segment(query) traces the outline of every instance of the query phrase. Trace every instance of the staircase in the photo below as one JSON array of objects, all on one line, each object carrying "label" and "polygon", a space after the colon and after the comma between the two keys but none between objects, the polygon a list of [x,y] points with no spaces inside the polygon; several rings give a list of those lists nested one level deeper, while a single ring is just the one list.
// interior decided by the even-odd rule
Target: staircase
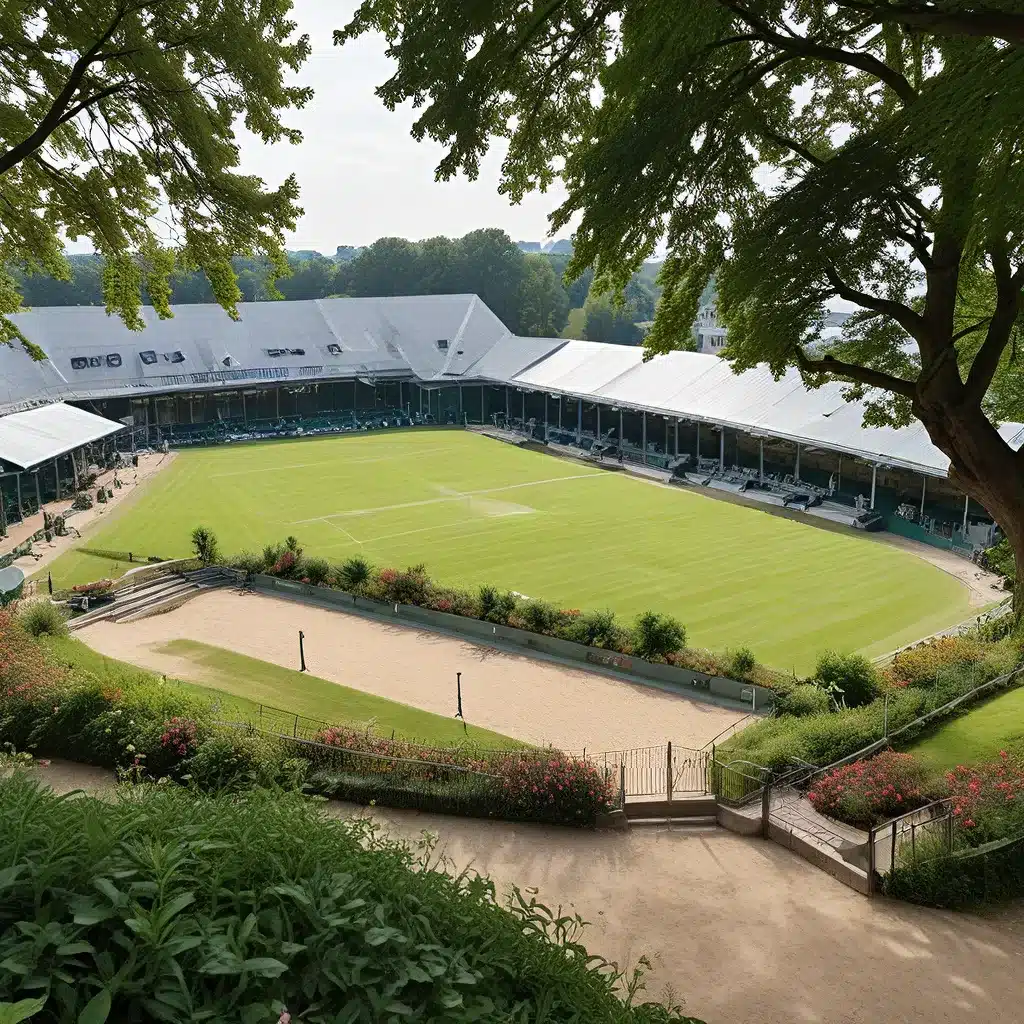
[{"label": "staircase", "polygon": [[238,584],[240,576],[232,570],[214,566],[189,572],[168,574],[149,581],[128,587],[118,592],[114,601],[100,606],[71,620],[68,625],[71,630],[76,630],[100,621],[127,623],[175,609],[203,591]]},{"label": "staircase", "polygon": [[670,800],[662,799],[627,798],[624,807],[625,815],[631,827],[644,826],[670,826],[691,831],[702,831],[717,827],[717,801],[713,795],[687,795]]}]

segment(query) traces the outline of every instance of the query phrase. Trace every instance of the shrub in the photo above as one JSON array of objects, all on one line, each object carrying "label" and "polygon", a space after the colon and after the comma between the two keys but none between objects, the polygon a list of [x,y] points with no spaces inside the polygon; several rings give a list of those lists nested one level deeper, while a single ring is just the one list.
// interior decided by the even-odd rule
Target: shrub
[{"label": "shrub", "polygon": [[295,778],[296,759],[286,758],[281,743],[275,739],[255,733],[249,734],[234,730],[224,730],[208,737],[181,766],[181,778],[201,790],[210,791],[247,789],[253,787],[274,787],[289,781],[294,789],[303,782],[304,770]]},{"label": "shrub", "polygon": [[19,608],[17,616],[18,623],[34,638],[45,634],[52,636],[65,636],[68,631],[66,614],[62,609],[47,599],[40,599],[23,605]]},{"label": "shrub", "polygon": [[217,540],[212,531],[203,526],[197,526],[192,532],[191,537],[192,545],[196,556],[203,565],[210,565],[218,561],[219,553]]},{"label": "shrub", "polygon": [[826,651],[819,657],[814,678],[822,688],[839,699],[849,708],[856,708],[870,703],[879,694],[881,681],[873,665],[863,656],[855,654],[842,654],[832,651]]},{"label": "shrub", "polygon": [[946,782],[958,831],[958,837],[970,845],[976,845],[1024,832],[1024,758],[1001,750],[998,761],[973,767],[961,766],[946,774]]},{"label": "shrub", "polygon": [[396,1020],[443,1021],[447,1024],[543,1019],[549,1024],[577,1021],[659,1024],[689,1020],[674,1008],[638,1002],[635,984],[580,945],[580,919],[549,911],[529,894],[500,895],[495,884],[470,872],[449,877],[429,853],[390,841],[369,821],[334,821],[317,805],[296,795],[254,792],[244,798],[200,796],[178,787],[140,787],[129,800],[59,799],[19,774],[0,782],[0,864],[8,868],[0,914],[0,1001],[10,1002],[43,993],[49,998],[41,1020],[97,1021],[105,1014],[85,1007],[102,991],[110,994],[109,1021],[267,1021],[298,1019]]},{"label": "shrub", "polygon": [[322,586],[327,583],[331,575],[331,568],[327,560],[320,558],[312,558],[305,561],[304,571],[305,577],[311,585],[318,586]]},{"label": "shrub", "polygon": [[554,606],[539,600],[531,600],[524,603],[519,610],[519,614],[522,621],[523,628],[539,634],[552,634],[558,626],[561,618],[558,611]]},{"label": "shrub", "polygon": [[633,650],[637,657],[647,660],[656,660],[663,659],[685,647],[686,631],[682,624],[673,618],[648,611],[638,616],[633,628]]},{"label": "shrub", "polygon": [[823,774],[816,779],[807,795],[815,809],[828,816],[863,829],[867,829],[930,802],[926,786],[928,773],[926,767],[910,754],[884,751],[869,759],[854,762]]},{"label": "shrub", "polygon": [[339,586],[344,590],[355,595],[361,594],[372,576],[372,568],[369,562],[359,556],[354,556],[340,565],[335,572],[335,577]]},{"label": "shrub", "polygon": [[258,553],[243,550],[229,559],[227,564],[231,567],[242,572],[255,574],[262,573],[266,567],[264,559],[262,555]]},{"label": "shrub", "polygon": [[813,684],[803,684],[795,687],[779,701],[779,711],[784,714],[796,717],[828,713],[830,706],[830,699],[827,693],[819,687]]},{"label": "shrub", "polygon": [[377,571],[366,590],[369,596],[390,603],[421,605],[425,604],[431,584],[423,565],[417,565],[402,571],[394,569],[382,569]]},{"label": "shrub", "polygon": [[456,588],[446,588],[433,586],[428,593],[425,602],[425,606],[438,611],[468,617],[476,617],[477,607],[474,597],[469,591]]},{"label": "shrub", "polygon": [[104,488],[98,488],[96,498],[97,503],[106,503],[107,499],[106,492]]},{"label": "shrub", "polygon": [[492,586],[484,585],[479,589],[478,604],[478,616],[481,620],[499,624],[508,624],[509,618],[515,613],[517,606],[517,598],[509,592],[500,592]]},{"label": "shrub", "polygon": [[546,821],[565,824],[592,824],[596,814],[610,810],[614,804],[614,782],[593,763],[558,752],[551,752],[550,756],[526,756],[506,758],[501,766],[502,794],[506,816],[522,817],[532,821]]},{"label": "shrub", "polygon": [[1015,581],[1016,573],[1014,554],[1008,539],[1004,539],[984,552],[984,567],[990,571],[1005,577],[1012,585]]},{"label": "shrub", "polygon": [[743,679],[756,667],[757,663],[756,658],[752,651],[746,647],[742,647],[731,653],[730,660],[732,673],[736,678]]},{"label": "shrub", "polygon": [[957,636],[940,638],[903,651],[895,656],[889,671],[898,686],[926,686],[933,683],[939,670],[949,665],[981,662],[986,656],[986,647],[974,638]]},{"label": "shrub", "polygon": [[279,556],[269,570],[270,574],[279,577],[286,578],[290,578],[298,574],[299,561],[294,552],[286,549]]},{"label": "shrub", "polygon": [[90,495],[85,490],[77,493],[72,504],[72,508],[78,511],[82,511],[87,510],[93,507],[93,501]]},{"label": "shrub", "polygon": [[583,645],[616,651],[624,651],[629,644],[630,638],[628,631],[616,622],[614,611],[585,613],[568,619],[558,631],[563,638]]}]

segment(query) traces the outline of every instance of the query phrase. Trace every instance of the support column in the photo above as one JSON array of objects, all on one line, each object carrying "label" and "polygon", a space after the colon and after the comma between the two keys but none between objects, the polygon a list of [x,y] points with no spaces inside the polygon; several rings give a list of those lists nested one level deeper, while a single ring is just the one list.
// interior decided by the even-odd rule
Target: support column
[{"label": "support column", "polygon": [[510,401],[509,388],[506,384],[505,388],[506,406],[506,427],[510,420]]},{"label": "support column", "polygon": [[620,408],[619,414],[618,435],[618,451],[621,457],[623,445],[623,413]]},{"label": "support column", "polygon": [[763,485],[764,479],[764,441],[763,437],[759,439],[759,480]]},{"label": "support column", "polygon": [[19,519],[23,521],[24,520],[24,516],[22,500],[21,483],[21,470],[16,475],[17,504],[19,515]]},{"label": "support column", "polygon": [[61,493],[59,475],[59,470],[58,459],[55,458],[53,461],[55,476],[56,500],[61,500]]},{"label": "support column", "polygon": [[421,385],[417,388],[419,397],[418,400],[418,409],[421,419],[423,415],[423,389]]},{"label": "support column", "polygon": [[243,425],[247,425],[247,407],[246,398],[244,389],[242,393],[243,417]]},{"label": "support column", "polygon": [[576,442],[578,447],[582,447],[582,428],[583,406],[582,399],[577,399],[577,423]]},{"label": "support column", "polygon": [[875,508],[877,469],[878,467],[876,463],[872,468],[872,481],[871,485],[870,508],[873,512]]},{"label": "support column", "polygon": [[[275,418],[280,420],[280,387],[278,386],[275,390]],[[353,389],[354,392],[353,409],[355,408],[355,381]]]},{"label": "support column", "polygon": [[462,385],[460,384],[458,388],[459,410],[459,415],[460,423],[464,423],[465,416],[464,416],[463,393]]},{"label": "support column", "polygon": [[486,425],[487,418],[486,414],[485,393],[485,385],[480,385],[481,397],[480,405],[481,413],[481,423]]},{"label": "support column", "polygon": [[696,456],[699,463],[700,457],[700,424],[699,420],[696,424]]},{"label": "support column", "polygon": [[599,442],[601,436],[600,409],[600,403],[596,407],[596,436]]},{"label": "support column", "polygon": [[674,426],[674,453],[675,457],[679,457],[679,422],[677,417]]},{"label": "support column", "polygon": [[794,475],[795,481],[800,482],[800,462],[801,448],[799,444],[796,445],[796,455]]},{"label": "support column", "polygon": [[669,450],[669,424],[666,417],[664,424],[665,429],[664,446],[664,452],[667,459]]},{"label": "support column", "polygon": [[925,503],[927,477],[922,474],[922,487],[920,507],[920,519],[923,520]]},{"label": "support column", "polygon": [[720,473],[724,473],[725,464],[725,429],[723,425],[720,431]]},{"label": "support column", "polygon": [[969,495],[965,495],[964,510],[962,526],[962,534],[965,541],[966,541],[967,525],[968,517]]},{"label": "support column", "polygon": [[34,472],[35,480],[35,486],[38,509],[42,510],[41,490],[39,480],[39,470],[38,468],[32,472]]},{"label": "support column", "polygon": [[522,420],[524,432],[526,427],[526,393],[524,390],[522,393]]},{"label": "support column", "polygon": [[559,395],[558,402],[558,428],[560,432],[562,428],[562,408],[563,400],[561,395]]},{"label": "support column", "polygon": [[545,392],[544,401],[544,441],[547,442],[549,438],[549,413],[548,409],[549,405],[549,396],[547,392]]},{"label": "support column", "polygon": [[838,466],[837,493],[841,491],[842,485],[842,455],[840,455],[839,458]]},{"label": "support column", "polygon": [[3,481],[7,474],[0,475],[0,536],[7,537],[7,531],[6,504],[4,497],[3,488]]},{"label": "support column", "polygon": [[647,457],[647,414],[644,410],[642,418],[642,439],[643,461],[646,466],[648,460]]},{"label": "support column", "polygon": [[[402,390],[402,381],[398,381],[398,407],[400,410],[404,409]],[[461,384],[460,386],[460,407],[461,405]]]},{"label": "support column", "polygon": [[75,491],[77,492],[79,488],[79,476],[77,462],[74,451],[71,454],[71,461],[73,473],[73,483]]}]

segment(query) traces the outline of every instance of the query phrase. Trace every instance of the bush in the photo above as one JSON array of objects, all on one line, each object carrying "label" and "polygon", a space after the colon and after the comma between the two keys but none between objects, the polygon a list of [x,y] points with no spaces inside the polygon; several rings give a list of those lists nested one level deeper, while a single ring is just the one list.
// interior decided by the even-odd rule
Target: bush
[{"label": "bush", "polygon": [[181,779],[204,791],[236,790],[289,784],[290,788],[298,788],[304,780],[305,770],[296,771],[298,759],[287,758],[280,741],[256,733],[248,734],[233,730],[224,730],[208,737],[181,766]]},{"label": "bush", "polygon": [[499,624],[507,625],[511,616],[516,612],[517,604],[517,598],[509,592],[500,592],[492,586],[485,585],[480,587],[478,599],[478,616],[481,620]]},{"label": "bush", "polygon": [[756,658],[752,651],[746,647],[741,647],[735,651],[730,655],[731,669],[733,674],[736,678],[743,679],[756,667],[757,663]]},{"label": "bush", "polygon": [[633,651],[637,657],[650,661],[661,660],[683,648],[686,640],[686,631],[682,624],[673,618],[648,611],[638,616],[633,628]]},{"label": "bush", "polygon": [[107,497],[105,488],[98,488],[96,498],[97,503],[103,504],[107,502]]},{"label": "bush", "polygon": [[987,549],[984,553],[983,564],[989,571],[1005,577],[1011,585],[1015,582],[1016,572],[1014,554],[1008,539],[1004,539],[996,545]]},{"label": "bush", "polygon": [[192,532],[191,537],[192,545],[196,556],[203,565],[210,565],[218,561],[219,553],[217,540],[212,531],[203,526],[197,526]]},{"label": "bush", "polygon": [[971,664],[983,661],[987,653],[985,645],[972,638],[959,636],[940,638],[903,651],[896,655],[889,669],[889,674],[897,686],[927,686],[933,683],[940,669],[955,664]]},{"label": "bush", "polygon": [[22,605],[18,610],[17,621],[31,636],[38,637],[42,635],[58,636],[66,636],[68,631],[66,614],[61,608],[46,599],[41,599]]},{"label": "bush", "polygon": [[923,806],[931,801],[926,789],[928,772],[925,765],[909,754],[884,751],[869,759],[855,762],[823,774],[815,780],[807,795],[814,808],[823,814],[865,830],[899,815]]},{"label": "bush", "polygon": [[820,686],[849,708],[855,708],[868,704],[878,696],[881,688],[881,679],[871,662],[861,655],[853,654],[842,654],[832,651],[826,651],[819,657],[814,678]]},{"label": "bush", "polygon": [[361,594],[372,576],[372,568],[369,562],[359,556],[355,556],[342,563],[335,571],[335,577],[340,588],[354,595]]},{"label": "bush", "polygon": [[281,553],[268,571],[272,575],[283,578],[291,578],[299,574],[300,570],[300,565],[299,560],[295,553],[289,550],[285,549]]},{"label": "bush", "polygon": [[561,617],[557,609],[546,602],[538,600],[530,600],[523,604],[519,611],[519,615],[522,621],[522,627],[534,633],[552,635],[559,625]]},{"label": "bush", "polygon": [[7,875],[0,912],[0,1002],[46,994],[48,1003],[40,1020],[91,1021],[105,1017],[90,1000],[111,996],[107,1021],[277,1021],[288,1010],[294,1019],[371,1021],[399,1019],[460,1024],[542,1019],[551,1024],[581,1021],[656,1024],[688,1020],[671,1007],[639,1003],[635,984],[579,944],[580,918],[552,914],[528,894],[499,895],[495,884],[470,872],[451,877],[430,856],[430,847],[418,851],[385,838],[370,821],[332,821],[316,804],[295,795],[255,791],[244,798],[198,796],[178,787],[141,787],[130,800],[59,799],[19,774],[0,782],[0,865]]},{"label": "bush", "polygon": [[558,634],[564,639],[587,646],[622,652],[629,646],[630,637],[628,631],[616,622],[614,613],[610,611],[590,612],[569,618],[558,630]]},{"label": "bush", "polygon": [[386,602],[421,606],[425,604],[431,583],[423,565],[417,565],[402,571],[394,569],[382,569],[377,571],[365,588],[366,595],[374,599]]},{"label": "bush", "polygon": [[778,708],[780,713],[796,717],[803,717],[811,715],[828,713],[830,706],[830,699],[827,693],[819,687],[813,684],[803,684],[795,687],[779,701]]},{"label": "bush", "polygon": [[952,802],[952,813],[957,826],[957,839],[972,846],[1024,832],[1024,758],[1001,751],[998,761],[973,767],[961,766],[946,774],[946,783]]},{"label": "bush", "polygon": [[304,572],[305,577],[311,585],[318,586],[322,586],[326,584],[331,576],[331,568],[327,560],[320,558],[312,558],[305,561]]},{"label": "bush", "polygon": [[87,510],[93,507],[93,501],[90,495],[85,490],[77,493],[72,504],[72,508],[78,511],[82,511]]}]

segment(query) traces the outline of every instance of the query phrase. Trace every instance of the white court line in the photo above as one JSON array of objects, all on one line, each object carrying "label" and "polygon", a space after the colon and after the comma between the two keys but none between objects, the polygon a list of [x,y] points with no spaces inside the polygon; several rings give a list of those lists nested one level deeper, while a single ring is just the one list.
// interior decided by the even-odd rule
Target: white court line
[{"label": "white court line", "polygon": [[456,501],[471,497],[504,492],[558,482],[590,478],[607,478],[611,477],[597,472],[592,472],[584,474],[571,475],[472,491],[445,497],[408,502],[370,508],[343,511],[290,522],[285,525],[300,525],[337,518],[352,517],[408,508],[425,506]]},{"label": "white court line", "polygon": [[325,519],[323,522],[327,525],[343,533],[347,538],[358,545],[362,546],[364,542],[358,539],[348,531],[339,525]]},{"label": "white court line", "polygon": [[250,469],[220,473],[210,475],[209,479],[273,472],[279,472],[302,468],[309,468],[321,466],[330,466],[341,467],[351,465],[373,463],[396,460],[433,452],[448,451],[446,448],[436,447],[387,456],[378,456],[367,458],[325,460],[307,463],[291,464],[281,464],[276,466],[257,469]]}]

